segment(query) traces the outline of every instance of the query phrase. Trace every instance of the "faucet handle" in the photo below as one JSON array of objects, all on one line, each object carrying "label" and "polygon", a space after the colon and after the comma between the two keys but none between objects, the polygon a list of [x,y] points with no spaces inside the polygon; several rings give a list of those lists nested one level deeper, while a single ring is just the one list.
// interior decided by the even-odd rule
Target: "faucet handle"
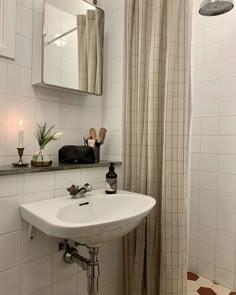
[{"label": "faucet handle", "polygon": [[93,188],[89,183],[85,183],[84,186],[86,188],[87,192],[91,192],[93,189]]},{"label": "faucet handle", "polygon": [[70,194],[72,196],[76,196],[78,194],[79,190],[79,186],[78,185],[74,185],[74,183],[71,187],[67,188],[67,190]]}]

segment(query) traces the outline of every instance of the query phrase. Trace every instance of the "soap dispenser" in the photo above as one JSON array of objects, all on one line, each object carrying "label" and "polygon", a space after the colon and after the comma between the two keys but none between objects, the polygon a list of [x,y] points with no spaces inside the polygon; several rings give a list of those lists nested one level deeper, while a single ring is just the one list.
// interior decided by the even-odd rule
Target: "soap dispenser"
[{"label": "soap dispenser", "polygon": [[117,192],[117,174],[115,173],[115,169],[114,165],[116,164],[110,162],[109,171],[106,175],[106,185],[105,190],[106,194],[116,194]]}]

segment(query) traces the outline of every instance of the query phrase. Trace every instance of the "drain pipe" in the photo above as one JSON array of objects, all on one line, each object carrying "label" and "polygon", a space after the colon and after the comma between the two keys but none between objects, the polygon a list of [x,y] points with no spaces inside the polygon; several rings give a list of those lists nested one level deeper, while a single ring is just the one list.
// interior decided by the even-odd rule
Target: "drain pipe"
[{"label": "drain pipe", "polygon": [[[97,295],[98,293],[98,285],[100,273],[99,268],[98,258],[99,248],[97,247],[89,247],[86,245],[81,245],[87,247],[89,250],[89,258],[85,258],[79,254],[77,249],[70,245],[69,240],[62,241],[64,242],[59,243],[59,250],[65,250],[65,252],[63,256],[64,261],[67,263],[71,264],[75,263],[80,266],[81,266],[83,270],[87,272],[87,287],[88,295]],[[73,245],[76,246],[80,245],[80,244],[72,241]]]},{"label": "drain pipe", "polygon": [[88,294],[91,295],[96,295],[98,292],[98,286],[100,273],[99,269],[99,265],[98,260],[97,258],[99,249],[97,248],[91,248],[90,246],[89,251],[89,255],[90,257],[88,265],[87,274],[87,284]]}]

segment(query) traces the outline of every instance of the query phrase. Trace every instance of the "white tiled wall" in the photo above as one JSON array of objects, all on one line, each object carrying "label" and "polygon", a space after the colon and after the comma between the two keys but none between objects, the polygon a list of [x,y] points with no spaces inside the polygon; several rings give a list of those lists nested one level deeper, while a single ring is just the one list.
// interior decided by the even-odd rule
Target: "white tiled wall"
[{"label": "white tiled wall", "polygon": [[198,14],[199,5],[201,1],[194,1],[193,25],[193,106],[192,167],[190,229],[190,248],[189,269],[226,286],[236,289],[236,170],[236,94],[235,90],[236,72],[236,9],[224,15],[216,17],[203,17]]},{"label": "white tiled wall", "polygon": [[[58,245],[59,239],[49,237],[38,231],[33,240],[28,241],[28,225],[21,220],[19,212],[19,205],[25,203],[32,202],[66,195],[66,188],[73,183],[82,184],[87,181],[93,185],[97,189],[104,188],[104,179],[107,168],[88,169],[43,173],[27,174],[19,176],[4,176],[0,177],[0,284],[0,294],[9,295],[33,295],[39,294],[62,295],[66,294],[71,295],[87,295],[86,290],[86,274],[74,264],[72,265],[65,264],[62,259],[63,253],[58,251]],[[104,244],[100,249],[99,259],[101,266],[100,290],[99,294],[104,295],[112,294],[117,295],[123,294],[123,270],[122,247],[122,239]]]},{"label": "white tiled wall", "polygon": [[[113,160],[121,159],[121,107],[123,83],[121,77],[122,66],[120,64],[123,54],[112,58],[106,57],[106,68],[112,68],[113,77],[111,80],[111,71],[104,76],[105,89],[109,92],[109,96],[98,97],[92,96],[81,96],[57,91],[31,87],[32,30],[33,9],[41,11],[42,7],[41,0],[17,0],[17,12],[16,61],[0,58],[0,165],[9,164],[17,160],[16,152],[18,123],[21,118],[24,122],[25,134],[25,160],[30,161],[34,152],[38,149],[34,137],[34,131],[36,123],[46,121],[50,124],[54,124],[56,129],[64,132],[63,138],[49,147],[49,151],[53,159],[56,159],[58,148],[66,144],[82,144],[82,135],[86,135],[90,127],[98,128],[103,124],[109,130],[105,146],[101,148],[105,156]],[[27,225],[21,221],[19,214],[19,204],[61,196],[65,194],[65,188],[73,183],[82,184],[88,181],[96,188],[104,188],[104,178],[107,168],[96,168],[73,171],[19,175],[18,176],[0,177],[0,294],[9,295],[86,295],[86,281],[85,274],[79,271],[76,265],[65,265],[62,260],[62,254],[57,251],[58,240],[50,238],[39,232],[33,241],[27,241]],[[116,295],[123,294],[123,274],[122,241],[115,241],[102,245],[100,258],[101,264],[101,295],[111,294]],[[106,36],[109,40],[109,50],[105,51],[105,55],[117,49],[116,45],[121,45],[123,36],[122,26],[114,27],[116,23],[123,24],[123,9],[117,1],[109,1],[104,1],[104,8],[107,13],[107,22],[112,23],[112,33],[107,31]],[[113,115],[114,121],[105,121]],[[115,7],[111,6],[111,2],[118,8],[115,14]],[[115,37],[121,38],[121,41],[115,41]],[[106,101],[102,107],[102,100]],[[122,34],[116,31],[121,30]],[[106,28],[110,28],[107,23]]]}]

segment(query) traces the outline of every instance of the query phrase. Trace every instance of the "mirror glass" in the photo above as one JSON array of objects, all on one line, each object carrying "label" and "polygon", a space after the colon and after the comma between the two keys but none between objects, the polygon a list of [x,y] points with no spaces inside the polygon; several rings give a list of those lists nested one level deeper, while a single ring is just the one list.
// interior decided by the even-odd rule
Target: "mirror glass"
[{"label": "mirror glass", "polygon": [[46,0],[45,3],[43,46],[43,82],[49,85],[100,95],[102,94],[103,56],[104,26],[104,12],[100,9],[82,0]]}]

